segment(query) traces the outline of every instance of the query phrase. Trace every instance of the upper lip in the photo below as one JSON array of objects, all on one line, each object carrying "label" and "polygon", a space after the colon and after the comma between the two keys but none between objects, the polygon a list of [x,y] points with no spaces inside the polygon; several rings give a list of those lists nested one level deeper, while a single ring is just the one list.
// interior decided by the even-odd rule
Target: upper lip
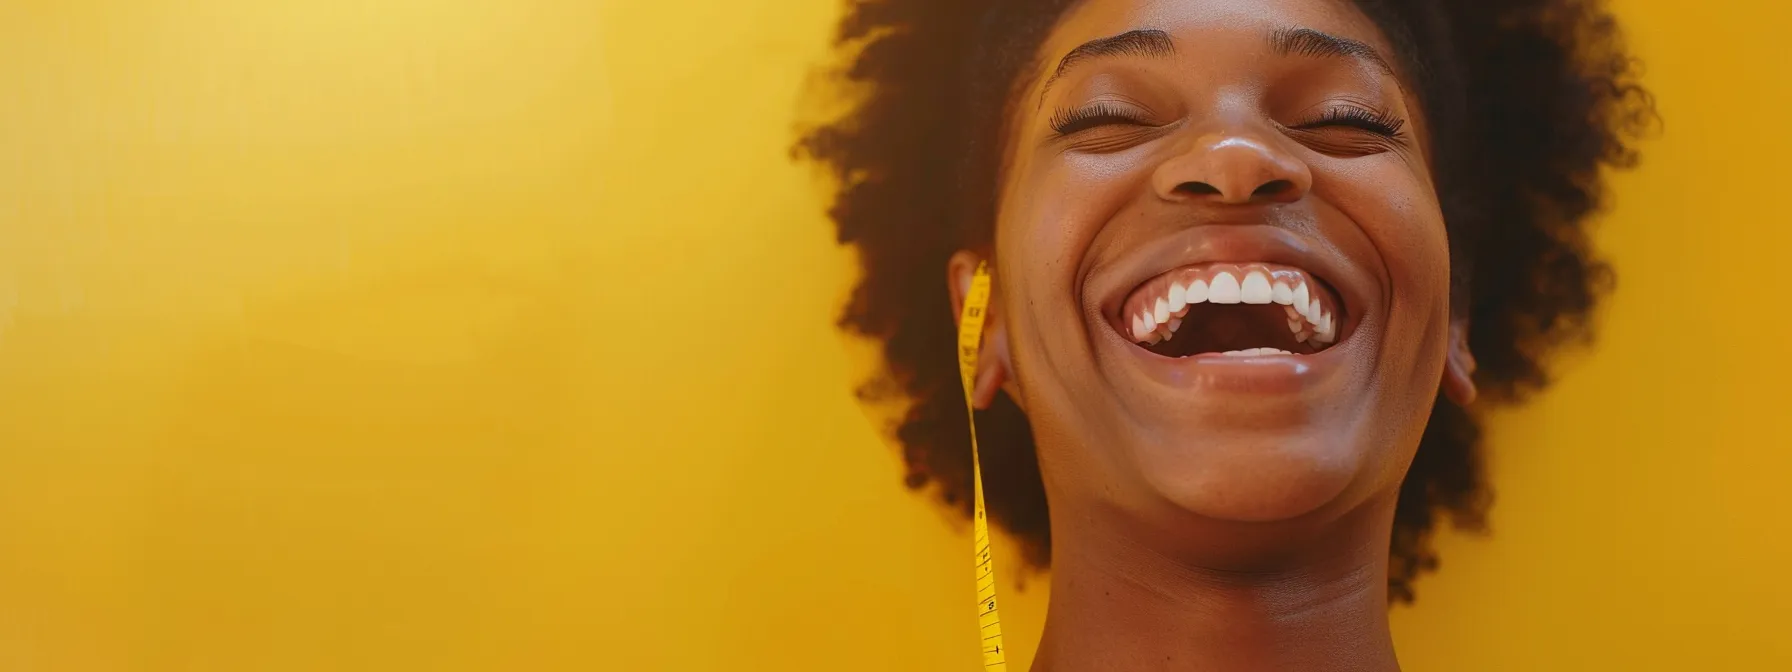
[{"label": "upper lip", "polygon": [[1129,252],[1110,264],[1095,266],[1089,277],[1087,298],[1095,300],[1103,318],[1122,333],[1126,331],[1125,321],[1119,314],[1122,303],[1142,284],[1164,273],[1178,268],[1209,263],[1242,263],[1259,262],[1298,267],[1335,289],[1343,305],[1345,334],[1359,317],[1372,291],[1360,275],[1351,271],[1341,259],[1320,252],[1313,242],[1290,230],[1267,224],[1206,224],[1183,229]]}]

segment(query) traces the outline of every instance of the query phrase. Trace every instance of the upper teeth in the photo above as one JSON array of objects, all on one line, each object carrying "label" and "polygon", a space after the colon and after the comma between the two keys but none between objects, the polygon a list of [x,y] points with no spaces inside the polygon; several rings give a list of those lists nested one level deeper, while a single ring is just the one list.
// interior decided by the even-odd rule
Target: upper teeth
[{"label": "upper teeth", "polygon": [[1323,305],[1320,292],[1309,287],[1305,273],[1294,269],[1273,269],[1254,264],[1240,268],[1213,268],[1182,273],[1169,287],[1165,295],[1151,300],[1131,315],[1131,334],[1135,340],[1149,344],[1169,339],[1181,325],[1189,306],[1209,302],[1217,304],[1279,304],[1285,306],[1289,316],[1289,327],[1299,341],[1320,345],[1335,342],[1337,335],[1337,326],[1333,312]]},{"label": "upper teeth", "polygon": [[1239,282],[1231,273],[1222,271],[1215,275],[1210,284],[1209,301],[1216,304],[1234,304],[1239,303],[1242,297],[1242,289]]}]

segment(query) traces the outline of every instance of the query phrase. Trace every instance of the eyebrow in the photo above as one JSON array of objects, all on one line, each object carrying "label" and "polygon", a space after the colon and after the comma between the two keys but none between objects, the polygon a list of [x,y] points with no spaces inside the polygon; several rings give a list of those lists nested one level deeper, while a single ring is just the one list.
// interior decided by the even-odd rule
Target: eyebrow
[{"label": "eyebrow", "polygon": [[1094,39],[1084,43],[1073,49],[1060,59],[1054,72],[1041,88],[1041,103],[1045,93],[1054,83],[1079,62],[1093,58],[1113,56],[1136,56],[1165,57],[1175,53],[1174,43],[1167,32],[1155,29],[1139,29],[1108,37]]},{"label": "eyebrow", "polygon": [[1272,48],[1282,55],[1295,55],[1317,57],[1334,57],[1355,58],[1367,61],[1390,76],[1396,74],[1388,62],[1377,50],[1365,43],[1307,28],[1282,28],[1269,34],[1268,41]]},{"label": "eyebrow", "polygon": [[[1138,29],[1112,36],[1090,40],[1073,49],[1060,59],[1054,71],[1041,88],[1040,105],[1052,85],[1080,62],[1094,58],[1116,56],[1136,56],[1165,57],[1175,54],[1175,45],[1168,33],[1157,29]],[[1374,48],[1363,42],[1333,35],[1309,28],[1280,28],[1269,34],[1267,40],[1271,47],[1281,55],[1354,58],[1365,60],[1390,76],[1396,74],[1386,59]]]}]

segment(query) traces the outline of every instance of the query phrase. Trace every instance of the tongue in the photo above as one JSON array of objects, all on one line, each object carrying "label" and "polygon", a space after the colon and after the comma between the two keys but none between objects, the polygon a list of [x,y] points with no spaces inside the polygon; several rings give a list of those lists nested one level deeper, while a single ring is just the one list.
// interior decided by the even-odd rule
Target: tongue
[{"label": "tongue", "polygon": [[1275,304],[1200,304],[1192,307],[1171,339],[1146,347],[1152,353],[1172,357],[1179,357],[1263,348],[1272,348],[1302,354],[1316,352],[1314,347],[1298,340],[1289,328],[1285,308]]}]

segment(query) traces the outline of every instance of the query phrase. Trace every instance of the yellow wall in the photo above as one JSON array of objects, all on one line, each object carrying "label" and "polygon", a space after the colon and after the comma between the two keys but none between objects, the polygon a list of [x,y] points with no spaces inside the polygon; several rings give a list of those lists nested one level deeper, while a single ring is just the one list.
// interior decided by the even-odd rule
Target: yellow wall
[{"label": "yellow wall", "polygon": [[[818,212],[813,175],[785,160],[792,111],[809,68],[823,56],[834,0],[477,0],[137,1],[0,0],[0,670],[30,670],[974,669],[966,529],[898,486],[897,461],[847,392],[866,359],[828,328],[851,268]],[[1791,12],[1774,0],[1738,1],[1711,15],[1668,0],[1627,0],[1623,8],[1668,122],[1643,171],[1625,177],[1603,239],[1624,274],[1601,345],[1544,402],[1502,420],[1493,435],[1500,498],[1493,537],[1445,539],[1445,572],[1420,584],[1422,605],[1394,614],[1403,656],[1412,670],[1785,669],[1792,666],[1787,488],[1792,458],[1778,406],[1791,373],[1782,352],[1790,318],[1778,273],[1792,240],[1781,197],[1792,147],[1792,84],[1780,46]],[[1021,664],[1043,617],[1038,578],[1003,611]]]}]

